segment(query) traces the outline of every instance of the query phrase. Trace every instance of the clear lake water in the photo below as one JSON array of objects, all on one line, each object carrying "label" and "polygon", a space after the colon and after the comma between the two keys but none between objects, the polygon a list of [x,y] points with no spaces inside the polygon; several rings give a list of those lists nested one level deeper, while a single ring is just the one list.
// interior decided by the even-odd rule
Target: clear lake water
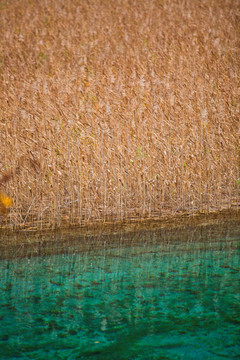
[{"label": "clear lake water", "polygon": [[[115,242],[113,246],[107,244],[86,250],[78,250],[76,245],[73,251],[48,255],[7,258],[0,260],[0,359],[37,359],[65,359],[69,360],[82,359],[102,360],[141,359],[147,360],[158,359],[240,359],[240,241],[239,232],[220,236],[215,228],[213,240],[207,236],[201,241],[201,233],[196,240],[169,238],[162,242],[157,233],[142,233],[136,243]],[[141,243],[141,236],[145,239]]]}]

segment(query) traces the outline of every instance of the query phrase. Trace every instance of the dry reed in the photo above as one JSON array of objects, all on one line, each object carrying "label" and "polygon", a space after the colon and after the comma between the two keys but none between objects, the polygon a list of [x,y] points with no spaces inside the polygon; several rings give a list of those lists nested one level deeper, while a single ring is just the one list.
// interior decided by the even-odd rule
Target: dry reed
[{"label": "dry reed", "polygon": [[240,8],[238,0],[68,0],[46,1],[26,0],[0,0],[0,173],[11,169],[15,175],[4,186],[4,192],[14,199],[14,206],[8,218],[0,218],[1,222],[17,228],[33,222],[38,227],[49,226],[56,227],[65,224],[80,224],[86,221],[124,220],[134,218],[159,217],[165,214],[173,215],[184,212],[195,213],[239,206],[240,163],[239,78],[239,14]]}]

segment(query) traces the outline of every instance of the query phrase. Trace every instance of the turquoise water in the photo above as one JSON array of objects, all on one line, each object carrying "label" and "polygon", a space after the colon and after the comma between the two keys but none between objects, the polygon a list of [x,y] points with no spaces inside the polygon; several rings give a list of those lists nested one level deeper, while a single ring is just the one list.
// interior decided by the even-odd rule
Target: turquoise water
[{"label": "turquoise water", "polygon": [[95,251],[83,251],[71,253],[0,261],[0,359],[104,359],[205,359],[240,359],[240,275],[239,271],[240,259],[240,237],[199,242],[177,242],[157,243],[145,242],[130,246],[122,243],[100,247]]}]

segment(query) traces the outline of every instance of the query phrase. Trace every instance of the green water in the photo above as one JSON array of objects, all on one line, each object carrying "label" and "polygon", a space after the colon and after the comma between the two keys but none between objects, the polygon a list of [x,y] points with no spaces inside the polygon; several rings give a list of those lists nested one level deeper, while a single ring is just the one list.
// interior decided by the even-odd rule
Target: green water
[{"label": "green water", "polygon": [[165,243],[156,240],[131,245],[120,243],[113,246],[102,246],[95,251],[83,251],[71,253],[0,261],[0,359],[104,359],[195,359],[240,359],[240,275],[239,271],[240,259],[240,240],[238,236],[205,241],[189,242],[174,241]]}]

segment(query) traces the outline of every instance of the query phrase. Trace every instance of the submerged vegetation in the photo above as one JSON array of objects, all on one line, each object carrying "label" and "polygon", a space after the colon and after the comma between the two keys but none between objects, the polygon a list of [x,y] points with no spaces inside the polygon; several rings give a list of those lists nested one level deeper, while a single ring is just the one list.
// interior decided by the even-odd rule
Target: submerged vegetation
[{"label": "submerged vegetation", "polygon": [[240,165],[239,124],[239,43],[240,35],[238,14],[240,9],[238,0],[152,0],[148,1],[138,0],[72,0],[66,1],[0,0],[0,174],[12,170],[12,176],[0,186],[2,192],[15,200],[10,215],[0,218],[0,223],[16,228],[33,224],[37,227],[55,227],[68,224],[80,224],[84,222],[149,218],[186,213],[206,212],[239,206]]}]

